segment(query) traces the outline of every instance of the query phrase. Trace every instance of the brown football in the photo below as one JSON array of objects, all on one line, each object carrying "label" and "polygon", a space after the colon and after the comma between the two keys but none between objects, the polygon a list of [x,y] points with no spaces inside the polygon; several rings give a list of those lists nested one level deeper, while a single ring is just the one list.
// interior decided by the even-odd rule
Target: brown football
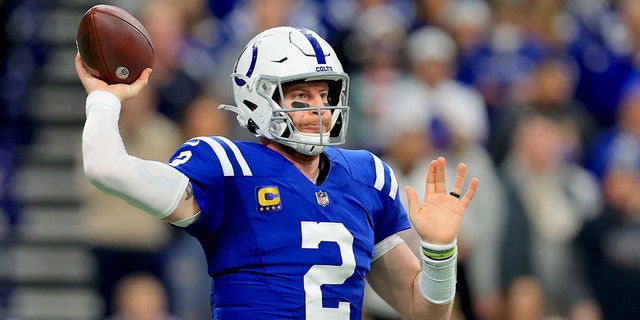
[{"label": "brown football", "polygon": [[92,7],[85,13],[79,25],[77,36],[77,46],[84,64],[92,75],[103,80],[109,84],[120,83],[130,84],[136,80],[144,69],[153,66],[154,50],[149,34],[141,22],[124,9],[115,6],[100,4]]}]

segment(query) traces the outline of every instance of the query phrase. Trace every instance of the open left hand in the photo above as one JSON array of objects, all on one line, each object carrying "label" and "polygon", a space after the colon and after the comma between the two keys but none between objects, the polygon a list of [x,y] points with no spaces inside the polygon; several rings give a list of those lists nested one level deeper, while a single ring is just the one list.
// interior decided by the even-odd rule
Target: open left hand
[{"label": "open left hand", "polygon": [[445,172],[446,162],[445,157],[440,157],[436,160],[431,161],[428,170],[426,182],[426,189],[424,200],[421,205],[415,190],[409,186],[405,188],[407,195],[409,207],[409,217],[415,229],[423,241],[434,244],[450,244],[456,239],[467,207],[473,198],[478,187],[478,178],[473,178],[466,192],[462,194],[462,189],[466,172],[466,165],[462,163],[458,165],[456,177],[451,191],[462,196],[459,198],[447,192]]}]

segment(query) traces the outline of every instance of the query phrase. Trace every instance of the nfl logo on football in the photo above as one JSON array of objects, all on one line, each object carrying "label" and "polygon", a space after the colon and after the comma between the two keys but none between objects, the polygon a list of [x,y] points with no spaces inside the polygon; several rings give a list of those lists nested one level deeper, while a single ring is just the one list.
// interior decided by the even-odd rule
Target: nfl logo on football
[{"label": "nfl logo on football", "polygon": [[322,191],[319,191],[315,193],[317,201],[318,204],[324,207],[325,207],[329,204],[329,200],[328,195],[326,192]]}]

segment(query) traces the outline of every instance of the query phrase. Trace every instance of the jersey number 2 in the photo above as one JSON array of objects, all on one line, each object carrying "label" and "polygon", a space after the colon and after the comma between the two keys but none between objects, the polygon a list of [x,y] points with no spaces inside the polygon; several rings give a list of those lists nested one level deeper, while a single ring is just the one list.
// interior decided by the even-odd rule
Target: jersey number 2
[{"label": "jersey number 2", "polygon": [[350,318],[350,302],[339,302],[338,308],[327,308],[323,307],[321,285],[326,284],[337,285],[341,284],[354,273],[356,264],[353,249],[353,236],[342,223],[324,222],[313,222],[301,221],[302,244],[302,248],[307,249],[318,249],[321,242],[334,242],[338,245],[342,261],[342,265],[315,265],[311,267],[304,277],[304,286],[306,298],[306,319],[310,320],[315,319],[319,319],[346,320]]}]

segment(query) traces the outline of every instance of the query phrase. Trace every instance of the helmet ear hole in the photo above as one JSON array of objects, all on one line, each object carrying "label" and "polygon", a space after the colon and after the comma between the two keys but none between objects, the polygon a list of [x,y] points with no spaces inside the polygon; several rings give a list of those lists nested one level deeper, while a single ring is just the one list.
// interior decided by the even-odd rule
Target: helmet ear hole
[{"label": "helmet ear hole", "polygon": [[336,80],[332,81],[327,81],[329,87],[329,91],[328,102],[330,106],[336,106],[339,104],[341,95],[342,93],[342,81],[340,80]]},{"label": "helmet ear hole", "polygon": [[[257,134],[257,130],[258,128],[257,124],[252,120],[254,119],[249,118],[246,125],[248,130],[253,134]],[[254,111],[257,109],[257,105],[247,100],[243,100],[243,103],[246,107],[252,111]]]},{"label": "helmet ear hole", "polygon": [[338,115],[337,119],[330,132],[330,137],[339,137],[342,129],[343,121],[343,116],[341,111]]},{"label": "helmet ear hole", "polygon": [[257,105],[253,103],[252,102],[247,100],[243,100],[243,102],[251,111],[255,111],[257,109]]},{"label": "helmet ear hole", "polygon": [[254,121],[252,120],[254,119],[249,119],[247,123],[247,128],[251,133],[256,134],[257,134],[257,131],[258,127]]},{"label": "helmet ear hole", "polygon": [[279,88],[276,88],[276,89],[272,95],[271,99],[277,103],[281,105],[282,105],[282,94]]}]

